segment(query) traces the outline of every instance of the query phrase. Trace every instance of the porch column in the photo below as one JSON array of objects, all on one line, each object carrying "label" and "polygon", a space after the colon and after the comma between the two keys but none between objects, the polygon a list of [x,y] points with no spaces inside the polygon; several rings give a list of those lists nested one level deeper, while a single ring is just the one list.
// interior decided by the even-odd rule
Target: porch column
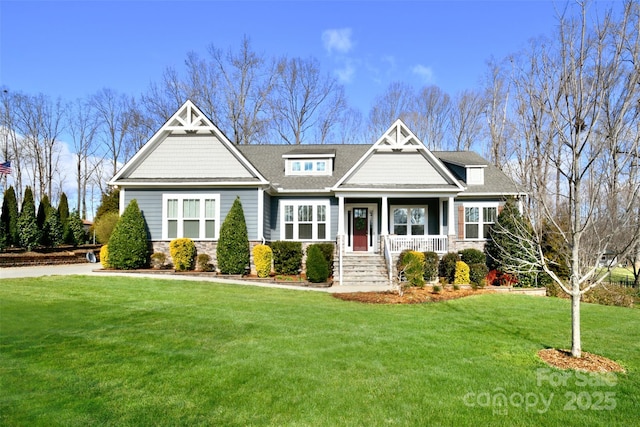
[{"label": "porch column", "polygon": [[344,196],[338,196],[338,204],[339,208],[338,217],[338,228],[337,233],[339,236],[343,236],[345,234],[344,219],[345,208],[344,203]]},{"label": "porch column", "polygon": [[447,234],[449,237],[449,242],[451,242],[455,239],[456,235],[456,225],[455,220],[453,214],[454,214],[453,197],[449,197],[449,204],[448,202],[449,207],[447,210],[447,226],[448,230]]},{"label": "porch column", "polygon": [[388,217],[388,197],[386,196],[382,196],[382,201],[381,224],[381,236],[385,236],[389,234],[388,225],[389,224]]}]

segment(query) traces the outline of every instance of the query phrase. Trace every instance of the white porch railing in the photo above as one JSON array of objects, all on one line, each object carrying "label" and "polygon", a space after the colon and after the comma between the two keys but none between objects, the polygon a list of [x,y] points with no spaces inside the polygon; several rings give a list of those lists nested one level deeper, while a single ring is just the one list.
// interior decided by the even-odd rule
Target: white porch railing
[{"label": "white porch railing", "polygon": [[408,236],[388,235],[386,241],[389,246],[390,253],[398,253],[406,249],[422,252],[427,252],[446,253],[448,250],[448,237],[443,235],[431,236]]}]

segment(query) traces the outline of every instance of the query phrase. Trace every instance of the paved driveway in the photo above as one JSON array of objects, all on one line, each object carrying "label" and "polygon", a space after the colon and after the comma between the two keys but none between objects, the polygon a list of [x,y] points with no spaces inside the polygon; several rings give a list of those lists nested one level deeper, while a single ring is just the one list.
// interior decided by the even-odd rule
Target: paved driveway
[{"label": "paved driveway", "polygon": [[0,278],[12,278],[37,277],[51,275],[73,275],[77,274],[82,275],[91,274],[93,270],[101,268],[100,264],[86,262],[88,263],[75,264],[53,265],[32,266],[24,267],[16,267],[0,268]]}]

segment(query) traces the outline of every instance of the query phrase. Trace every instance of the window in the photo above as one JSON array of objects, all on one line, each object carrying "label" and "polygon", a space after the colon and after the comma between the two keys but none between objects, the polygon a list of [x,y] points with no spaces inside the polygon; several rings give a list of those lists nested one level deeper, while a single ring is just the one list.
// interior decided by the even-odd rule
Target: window
[{"label": "window", "polygon": [[483,205],[465,205],[464,210],[464,223],[465,239],[487,239],[491,225],[495,223],[497,216],[497,204],[492,204],[491,206]]},{"label": "window", "polygon": [[329,203],[326,201],[317,202],[303,201],[297,201],[293,202],[285,201],[283,206],[281,239],[286,240],[325,240],[329,238],[328,234],[329,226],[327,214]]},{"label": "window", "polygon": [[314,159],[294,160],[287,160],[286,171],[287,175],[331,175],[331,159]]},{"label": "window", "polygon": [[162,234],[164,239],[189,238],[196,240],[217,239],[219,230],[219,195],[214,194],[200,195],[173,195],[165,194],[163,197],[163,232]]},{"label": "window", "polygon": [[427,211],[426,207],[392,207],[393,214],[392,217],[393,222],[392,227],[393,233],[397,235],[423,235],[427,234],[426,220],[427,216]]}]

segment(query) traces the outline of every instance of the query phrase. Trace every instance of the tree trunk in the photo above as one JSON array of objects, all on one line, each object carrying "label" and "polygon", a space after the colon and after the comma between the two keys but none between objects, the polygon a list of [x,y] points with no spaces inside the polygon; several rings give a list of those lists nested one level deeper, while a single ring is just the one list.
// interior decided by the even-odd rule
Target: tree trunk
[{"label": "tree trunk", "polygon": [[[578,291],[573,291],[571,296],[571,300],[572,308],[571,306],[572,320],[572,344],[571,353],[573,357],[580,358],[581,356],[581,345],[580,312],[580,307],[581,295],[578,287]],[[573,279],[577,281],[577,278]]]}]

